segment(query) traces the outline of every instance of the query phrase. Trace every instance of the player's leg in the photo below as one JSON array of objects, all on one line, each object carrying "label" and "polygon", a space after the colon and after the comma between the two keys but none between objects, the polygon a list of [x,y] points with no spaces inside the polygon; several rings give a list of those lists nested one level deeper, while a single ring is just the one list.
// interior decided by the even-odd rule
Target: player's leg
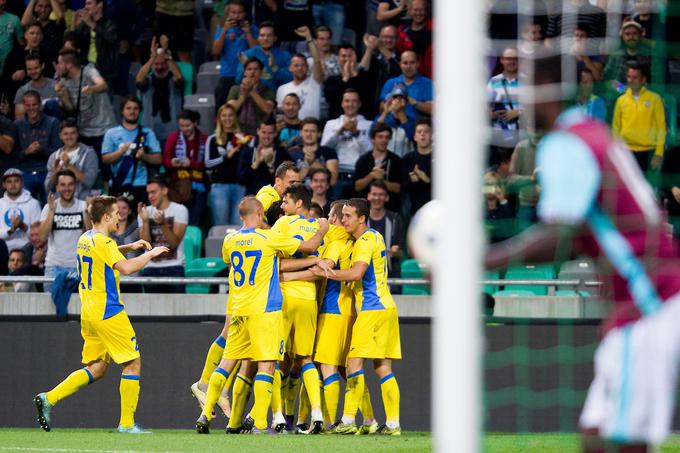
[{"label": "player's leg", "polygon": [[267,416],[268,410],[271,405],[272,388],[274,379],[273,375],[275,371],[275,361],[262,361],[257,363],[257,373],[254,378],[253,391],[255,396],[253,408],[251,412],[255,428],[259,431],[266,431],[267,427]]},{"label": "player's leg", "polygon": [[218,365],[215,369],[210,378],[206,395],[205,405],[201,414],[209,421],[213,418],[214,411],[213,409],[219,398],[222,394],[226,384],[233,373],[238,361],[237,359],[222,358]]},{"label": "player's leg", "polygon": [[348,372],[344,404],[343,415],[341,419],[341,423],[336,426],[333,432],[339,434],[355,434],[357,430],[355,422],[356,414],[364,394],[365,384],[363,365],[365,359],[357,357],[350,357],[348,360],[347,372]]},{"label": "player's leg", "polygon": [[295,429],[295,434],[307,434],[309,429],[307,422],[311,412],[311,407],[308,395],[303,381],[301,380],[299,387],[298,398],[298,404],[297,419]]},{"label": "player's leg", "polygon": [[311,408],[311,422],[310,433],[316,434],[320,433],[323,427],[323,415],[321,409],[321,401],[319,372],[309,356],[297,357],[296,361],[299,365],[302,371],[302,377]]},{"label": "player's leg", "polygon": [[293,429],[297,396],[300,390],[301,375],[300,368],[293,364],[288,373],[287,386],[282,389],[282,397],[284,408],[284,417],[286,420],[287,426],[289,430]]},{"label": "player's leg", "polygon": [[274,378],[272,389],[271,405],[272,413],[272,426],[276,432],[280,432],[284,430],[286,426],[286,422],[283,413],[282,390],[283,374],[278,361],[275,365]]},{"label": "player's leg", "polygon": [[382,398],[386,416],[386,424],[380,433],[392,435],[399,435],[401,432],[399,421],[400,397],[399,387],[395,376],[392,370],[392,361],[389,359],[374,359],[375,371],[380,381]]},{"label": "player's leg", "polygon": [[141,365],[141,358],[138,357],[130,361],[122,364],[122,372],[119,387],[121,412],[119,424],[119,431],[124,430],[136,430],[134,416],[138,404],[140,389]]},{"label": "player's leg", "polygon": [[330,423],[336,422],[337,413],[337,409],[339,401],[340,389],[340,381],[341,377],[338,371],[338,367],[339,366],[321,363],[320,367],[323,379],[323,398]]},{"label": "player's leg", "polygon": [[212,343],[206,356],[200,379],[191,385],[191,392],[197,400],[202,410],[205,405],[206,394],[211,376],[222,358],[224,352],[230,319],[228,315],[222,330],[219,336]]},{"label": "player's leg", "polygon": [[379,430],[379,426],[375,418],[368,385],[364,386],[364,393],[359,407],[363,420],[362,426],[358,428],[358,434],[361,435],[374,434]]},{"label": "player's leg", "polygon": [[256,368],[254,363],[249,360],[243,360],[233,385],[232,402],[232,410],[227,429],[227,434],[232,434],[241,432],[245,409],[252,390],[253,384],[252,378]]}]

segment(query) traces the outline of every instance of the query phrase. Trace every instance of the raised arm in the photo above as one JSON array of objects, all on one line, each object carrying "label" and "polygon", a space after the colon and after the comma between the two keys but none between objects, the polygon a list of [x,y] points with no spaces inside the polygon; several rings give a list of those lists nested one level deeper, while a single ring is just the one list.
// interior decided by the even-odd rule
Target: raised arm
[{"label": "raised arm", "polygon": [[118,270],[122,275],[129,275],[139,271],[154,258],[170,250],[166,247],[162,246],[160,247],[156,247],[149,251],[137,257],[127,260],[123,260],[119,261],[114,265],[114,269]]}]

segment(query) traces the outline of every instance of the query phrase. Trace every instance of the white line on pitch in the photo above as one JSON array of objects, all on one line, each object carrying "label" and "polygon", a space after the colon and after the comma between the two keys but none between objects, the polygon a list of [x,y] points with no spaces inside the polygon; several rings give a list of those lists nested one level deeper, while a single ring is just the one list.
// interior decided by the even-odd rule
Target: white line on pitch
[{"label": "white line on pitch", "polygon": [[29,451],[44,452],[67,452],[90,453],[182,453],[180,452],[172,452],[168,451],[162,452],[157,452],[134,450],[95,450],[91,449],[51,448],[40,448],[18,447],[0,447],[0,451],[24,451],[31,452]]}]

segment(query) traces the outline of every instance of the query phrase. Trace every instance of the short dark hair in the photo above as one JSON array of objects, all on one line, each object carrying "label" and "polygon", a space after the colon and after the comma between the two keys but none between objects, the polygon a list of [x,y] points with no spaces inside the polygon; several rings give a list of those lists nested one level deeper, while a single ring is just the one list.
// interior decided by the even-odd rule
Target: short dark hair
[{"label": "short dark hair", "polygon": [[342,42],[338,47],[338,50],[345,49],[350,49],[356,52],[356,50],[355,46],[350,43],[346,42]]},{"label": "short dark hair", "polygon": [[[75,50],[71,49],[62,49],[58,52],[58,56],[60,56],[63,58],[64,62],[80,66],[81,64],[80,59],[78,54]],[[77,42],[77,39],[74,40]]]},{"label": "short dark hair", "polygon": [[364,223],[367,223],[369,218],[370,213],[370,209],[369,204],[367,200],[362,198],[350,198],[344,205],[352,207],[356,210],[357,215],[360,217],[364,216]]},{"label": "short dark hair", "polygon": [[136,96],[132,95],[129,95],[122,98],[120,105],[120,111],[122,112],[124,109],[127,103],[132,102],[136,104],[140,110],[141,111],[143,107],[141,101]]},{"label": "short dark hair", "polygon": [[260,23],[259,28],[259,29],[266,28],[272,28],[274,31],[275,36],[276,34],[276,28],[274,22],[270,21],[264,21]]},{"label": "short dark hair", "polygon": [[414,129],[418,127],[420,125],[427,125],[431,130],[432,128],[432,124],[430,119],[428,118],[422,117],[418,119],[417,119],[415,123],[415,127]]},{"label": "short dark hair", "polygon": [[293,184],[287,188],[284,192],[283,196],[289,195],[294,201],[302,201],[302,206],[305,210],[311,208],[312,196],[309,190],[302,184]]},{"label": "short dark hair", "polygon": [[369,135],[371,139],[374,139],[377,134],[383,132],[389,132],[390,138],[392,137],[392,128],[388,125],[384,123],[378,122],[377,122],[371,126],[370,130]]},{"label": "short dark hair", "polygon": [[276,129],[276,123],[275,118],[271,115],[269,115],[263,119],[259,124],[257,128],[258,129],[262,126],[272,126]]},{"label": "short dark hair", "polygon": [[305,55],[301,53],[295,53],[291,56],[290,61],[291,63],[293,58],[298,58],[302,59],[305,63],[305,64],[309,64],[307,63],[307,59]]},{"label": "short dark hair", "polygon": [[327,168],[323,167],[314,167],[308,172],[308,176],[311,181],[315,175],[319,173],[320,173],[324,174],[327,178],[327,179],[330,184],[331,178],[331,173]]},{"label": "short dark hair", "polygon": [[183,109],[185,110],[180,111],[178,115],[178,120],[183,119],[191,121],[195,123],[199,123],[200,121],[200,113],[196,111],[188,109]]},{"label": "short dark hair", "polygon": [[243,68],[245,69],[248,65],[253,63],[257,64],[261,72],[264,68],[262,61],[255,57],[249,57],[243,64]]},{"label": "short dark hair", "polygon": [[284,96],[284,100],[287,97],[291,97],[295,98],[298,102],[298,104],[301,104],[301,101],[299,96],[298,95],[298,94],[292,92],[287,94]]},{"label": "short dark hair", "polygon": [[627,71],[631,69],[638,71],[640,71],[642,76],[649,82],[649,66],[635,61],[632,61],[627,63],[627,67],[626,71]]},{"label": "short dark hair", "polygon": [[168,187],[168,184],[165,178],[159,175],[154,175],[147,178],[147,185],[152,184],[157,184],[163,188],[164,187]]},{"label": "short dark hair", "polygon": [[22,99],[28,97],[32,97],[36,99],[39,104],[43,101],[39,92],[31,89],[32,90],[28,90],[22,95]]},{"label": "short dark hair", "polygon": [[275,174],[275,178],[283,179],[288,171],[293,171],[299,173],[300,171],[298,167],[296,166],[294,162],[290,161],[283,161],[277,168]]},{"label": "short dark hair", "polygon": [[381,180],[374,180],[369,184],[368,189],[369,193],[371,189],[371,188],[375,187],[383,190],[387,193],[389,193],[389,191],[385,181]]},{"label": "short dark hair", "polygon": [[318,131],[321,131],[321,124],[319,120],[313,117],[307,117],[303,119],[302,118],[300,125],[300,129],[302,129],[305,125],[310,124],[314,124],[317,128]]},{"label": "short dark hair", "polygon": [[334,215],[338,217],[342,217],[342,209],[345,204],[346,204],[347,200],[343,199],[339,199],[332,202],[331,201],[329,216]]},{"label": "short dark hair", "polygon": [[356,94],[359,99],[359,101],[361,101],[361,97],[359,91],[354,88],[348,88],[343,91],[342,95],[343,99],[345,95],[348,94]]},{"label": "short dark hair", "polygon": [[62,169],[56,173],[55,181],[58,181],[61,176],[71,177],[75,180],[77,180],[75,173],[71,170],[67,169]]},{"label": "short dark hair", "polygon": [[62,120],[59,125],[59,129],[60,131],[66,128],[78,128],[75,118],[67,118],[63,120]]},{"label": "short dark hair", "polygon": [[93,198],[89,206],[88,211],[90,218],[93,223],[99,223],[104,215],[111,212],[112,207],[116,204],[118,200],[112,196],[101,195]]},{"label": "short dark hair", "polygon": [[39,64],[43,64],[42,58],[38,52],[30,52],[24,57],[25,62],[32,61],[37,61],[41,63]]},{"label": "short dark hair", "polygon": [[284,213],[281,207],[282,203],[282,200],[277,200],[272,203],[269,208],[265,213],[266,220],[268,225],[274,225],[278,219],[284,215]]},{"label": "short dark hair", "polygon": [[245,8],[245,4],[244,4],[243,0],[229,0],[225,6],[236,5],[236,6],[240,6]]},{"label": "short dark hair", "polygon": [[330,27],[324,25],[320,25],[314,28],[314,36],[317,37],[319,32],[329,32],[332,38],[333,33]]}]

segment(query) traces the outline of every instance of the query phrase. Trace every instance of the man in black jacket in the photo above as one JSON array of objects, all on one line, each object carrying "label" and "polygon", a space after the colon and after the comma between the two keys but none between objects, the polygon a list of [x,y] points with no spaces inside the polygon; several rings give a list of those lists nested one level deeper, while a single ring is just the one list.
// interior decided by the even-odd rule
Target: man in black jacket
[{"label": "man in black jacket", "polygon": [[250,195],[255,194],[262,187],[269,184],[273,184],[276,170],[281,163],[287,160],[292,160],[288,152],[283,149],[278,148],[275,144],[276,130],[276,125],[274,119],[270,117],[262,122],[257,129],[257,139],[253,139],[240,153],[238,175],[241,182],[245,187],[245,194]]}]

